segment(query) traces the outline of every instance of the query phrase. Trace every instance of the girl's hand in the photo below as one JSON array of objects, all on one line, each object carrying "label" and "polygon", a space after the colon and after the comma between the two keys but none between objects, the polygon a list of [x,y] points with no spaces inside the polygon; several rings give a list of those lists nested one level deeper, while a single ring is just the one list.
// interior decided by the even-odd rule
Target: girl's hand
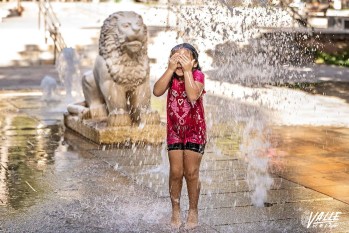
[{"label": "girl's hand", "polygon": [[189,57],[184,54],[181,54],[179,58],[179,61],[182,66],[183,71],[192,71],[195,61],[195,59],[191,60],[190,59]]},{"label": "girl's hand", "polygon": [[177,64],[179,60],[179,55],[180,54],[176,53],[172,55],[169,60],[168,69],[172,71],[173,73],[177,68]]}]

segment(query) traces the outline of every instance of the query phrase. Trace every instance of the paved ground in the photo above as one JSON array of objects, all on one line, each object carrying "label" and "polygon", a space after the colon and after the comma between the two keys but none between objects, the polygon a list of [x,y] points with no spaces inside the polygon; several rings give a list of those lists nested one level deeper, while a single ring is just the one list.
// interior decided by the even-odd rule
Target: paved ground
[{"label": "paved ground", "polygon": [[[167,187],[167,165],[163,148],[150,146],[143,148],[132,147],[124,148],[96,145],[62,128],[62,114],[64,103],[45,103],[37,91],[22,92],[18,91],[1,93],[2,144],[1,149],[1,175],[3,183],[1,187],[2,217],[1,229],[6,232],[53,232],[167,232],[170,208]],[[275,157],[271,167],[273,184],[268,193],[265,207],[253,207],[250,196],[252,191],[247,182],[248,164],[238,156],[237,144],[228,132],[215,134],[212,130],[210,144],[205,155],[201,170],[202,183],[203,187],[200,199],[200,226],[195,232],[346,232],[349,228],[348,204],[334,199],[345,192],[335,189],[334,182],[341,188],[338,178],[331,184],[324,184],[322,180],[312,179],[317,186],[332,185],[332,194],[323,195],[301,177],[308,168],[304,166],[320,159],[323,165],[329,158],[324,155],[317,155],[319,148],[309,151],[304,136],[293,144],[287,141],[292,137],[296,138],[293,131],[290,137],[276,136],[284,143],[276,149],[295,147],[307,155],[300,163],[300,156],[282,159],[283,164]],[[312,212],[340,212],[339,221],[330,230],[324,226],[306,228]],[[325,169],[332,176],[338,175],[344,177],[347,170],[343,171],[333,164],[327,167],[314,164],[308,174],[313,175],[324,174],[318,169]],[[221,98],[207,96],[207,106],[209,110]],[[183,209],[187,210],[187,201],[184,188]],[[298,184],[291,181],[292,176],[300,177]],[[337,165],[346,166],[344,161],[337,161]],[[332,159],[340,159],[340,155],[333,154]],[[346,149],[342,149],[343,158],[346,158]],[[317,128],[306,129],[307,134]],[[280,134],[289,132],[282,129]],[[232,125],[225,124],[226,129]],[[219,123],[224,125],[224,120]]]},{"label": "paved ground", "polygon": [[[44,102],[39,86],[42,77],[47,74],[56,77],[53,65],[32,67],[1,67],[0,72],[0,130],[1,134],[0,157],[0,232],[171,232],[168,226],[170,210],[167,182],[167,160],[164,148],[151,146],[140,148],[132,146],[120,148],[94,144],[65,129],[62,124],[62,113],[65,109],[66,102]],[[239,90],[250,91],[244,87],[226,86],[228,92],[219,92],[214,83],[206,96],[206,112],[210,129],[210,141],[201,167],[202,189],[200,200],[200,227],[192,232],[349,232],[348,177],[348,143],[349,127],[344,120],[338,122],[344,124],[340,126],[328,120],[325,126],[311,126],[293,122],[288,126],[277,124],[266,125],[273,131],[270,136],[269,167],[270,177],[273,183],[267,194],[264,207],[256,207],[252,204],[251,195],[254,191],[248,184],[249,166],[252,162],[241,155],[240,146],[244,143],[242,134],[249,119],[262,119],[272,116],[263,106],[252,102],[253,96],[244,98],[237,96]],[[298,103],[300,109],[310,98],[327,103],[324,112],[313,111],[311,117],[317,117],[340,107],[345,115],[348,107],[347,82],[325,82],[316,86],[318,95],[298,90],[289,93],[290,98],[279,98],[279,106],[288,107],[291,99],[300,99]],[[326,77],[332,81],[347,81],[348,69],[325,66],[317,66],[303,72],[313,72],[318,79]],[[331,224],[312,222],[314,215],[322,212],[332,214],[339,212]],[[153,107],[163,114],[164,98],[152,100]],[[184,188],[182,205],[184,218],[187,210],[187,199]],[[270,87],[260,91],[252,88],[252,92],[265,93]],[[322,89],[328,96],[322,97]],[[236,92],[235,97],[226,94]],[[247,137],[251,143],[256,139]],[[282,93],[287,89],[276,89]],[[300,100],[304,93],[307,97]]]}]

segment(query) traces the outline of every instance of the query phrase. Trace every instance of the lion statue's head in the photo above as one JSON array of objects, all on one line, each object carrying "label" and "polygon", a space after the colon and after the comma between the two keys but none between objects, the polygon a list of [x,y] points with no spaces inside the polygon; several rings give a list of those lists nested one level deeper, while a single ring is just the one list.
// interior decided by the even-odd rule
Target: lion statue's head
[{"label": "lion statue's head", "polygon": [[105,20],[101,28],[99,43],[99,55],[103,57],[106,61],[108,68],[115,64],[119,64],[122,62],[124,62],[119,59],[123,54],[127,53],[131,60],[135,61],[139,61],[143,59],[147,54],[147,29],[145,25],[141,16],[134,12],[128,11],[120,11],[112,14]]}]

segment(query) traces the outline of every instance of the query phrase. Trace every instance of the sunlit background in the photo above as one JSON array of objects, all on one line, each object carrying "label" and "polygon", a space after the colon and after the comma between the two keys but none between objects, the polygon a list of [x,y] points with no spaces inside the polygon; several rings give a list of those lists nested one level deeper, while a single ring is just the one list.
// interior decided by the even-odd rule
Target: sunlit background
[{"label": "sunlit background", "polygon": [[[107,17],[116,11],[131,10],[141,15],[148,29],[148,48],[151,87],[166,69],[170,50],[176,44],[186,42],[193,44],[199,51],[199,61],[205,75],[205,107],[209,141],[201,168],[202,190],[200,201],[200,232],[254,232],[258,229],[269,232],[326,232],[327,228],[307,229],[307,219],[310,212],[341,212],[340,219],[330,232],[349,232],[349,9],[349,0],[326,1],[320,0],[307,1],[189,0],[50,1],[1,1],[0,6],[0,217],[0,231],[21,232],[26,230],[26,222],[30,233],[60,230],[65,232],[169,232],[166,223],[170,210],[168,194],[168,164],[165,145],[148,145],[139,149],[136,145],[98,145],[64,127],[63,116],[68,104],[85,100],[81,88],[81,75],[92,70],[97,53],[100,28]],[[166,120],[166,96],[159,98],[151,97],[152,109],[159,111],[163,124]],[[187,211],[187,196],[183,195],[183,208]]]}]

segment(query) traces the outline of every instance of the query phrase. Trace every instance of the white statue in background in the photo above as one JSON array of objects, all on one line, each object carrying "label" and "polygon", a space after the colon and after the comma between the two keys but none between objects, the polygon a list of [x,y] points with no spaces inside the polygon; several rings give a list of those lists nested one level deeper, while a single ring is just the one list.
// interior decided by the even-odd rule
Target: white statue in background
[{"label": "white statue in background", "polygon": [[142,17],[134,12],[124,11],[114,13],[105,20],[101,30],[99,44],[99,54],[96,59],[93,71],[83,75],[82,85],[85,101],[80,104],[72,104],[68,106],[68,113],[78,115],[83,119],[92,118],[92,119],[107,118],[108,126],[116,126],[129,125],[142,122],[153,123],[159,121],[158,114],[150,111],[150,99],[151,95],[149,79],[149,60],[147,54],[147,29],[143,21]]},{"label": "white statue in background", "polygon": [[74,49],[72,48],[64,48],[60,54],[59,55],[55,65],[61,81],[64,85],[65,90],[66,92],[66,96],[68,99],[72,99],[73,95],[73,90],[78,96],[80,91],[81,93],[81,82],[80,63],[79,58]]}]

